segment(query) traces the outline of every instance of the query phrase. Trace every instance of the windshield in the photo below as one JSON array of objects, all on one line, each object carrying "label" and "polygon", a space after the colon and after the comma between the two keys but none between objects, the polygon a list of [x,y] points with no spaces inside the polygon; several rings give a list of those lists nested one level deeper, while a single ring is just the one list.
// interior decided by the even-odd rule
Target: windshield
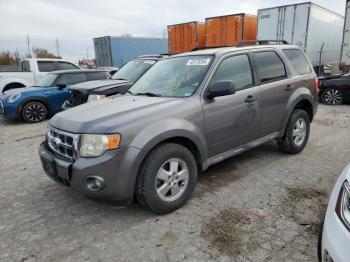
[{"label": "windshield", "polygon": [[126,80],[132,82],[134,82],[142,76],[155,62],[154,60],[145,60],[137,59],[131,61],[126,64],[117,72],[113,75],[112,79],[117,80]]},{"label": "windshield", "polygon": [[44,86],[42,87],[49,86],[53,86],[53,84],[55,81],[58,75],[56,74],[48,73],[50,74],[47,74],[42,78],[39,80],[39,86]]},{"label": "windshield", "polygon": [[129,91],[133,94],[172,97],[189,97],[196,91],[204,77],[212,61],[213,56],[186,56],[182,57],[177,57],[171,58],[157,62],[139,81],[137,81]]}]

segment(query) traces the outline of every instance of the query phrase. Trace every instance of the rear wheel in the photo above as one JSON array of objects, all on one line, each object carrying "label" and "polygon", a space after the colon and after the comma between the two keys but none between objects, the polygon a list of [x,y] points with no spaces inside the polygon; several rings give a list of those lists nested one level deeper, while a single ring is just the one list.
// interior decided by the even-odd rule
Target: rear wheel
[{"label": "rear wheel", "polygon": [[288,121],[284,136],[278,141],[280,149],[284,152],[292,154],[296,154],[302,151],[305,147],[308,141],[309,136],[310,132],[310,120],[308,115],[305,111],[300,109],[295,109],[292,113]]},{"label": "rear wheel", "polygon": [[197,178],[197,167],[196,162],[191,152],[183,146],[178,144],[168,143],[170,144],[164,144],[154,149],[146,159],[141,168],[136,187],[136,196],[139,203],[144,207],[149,209],[158,214],[163,214],[171,212],[181,207],[190,198],[195,186]]},{"label": "rear wheel", "polygon": [[46,119],[47,117],[48,112],[46,107],[43,103],[35,101],[31,102],[29,102],[23,107],[22,112],[22,116],[25,121],[31,123],[35,123],[40,122]]},{"label": "rear wheel", "polygon": [[326,89],[322,94],[321,98],[323,103],[329,105],[339,105],[343,103],[342,95],[341,91],[340,91],[336,89]]}]

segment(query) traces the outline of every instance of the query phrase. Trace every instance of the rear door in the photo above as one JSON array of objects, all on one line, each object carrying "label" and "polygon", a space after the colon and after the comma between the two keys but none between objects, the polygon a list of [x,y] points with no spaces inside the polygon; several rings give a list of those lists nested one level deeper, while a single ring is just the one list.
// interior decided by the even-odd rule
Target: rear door
[{"label": "rear door", "polygon": [[280,131],[281,125],[287,109],[287,103],[293,91],[296,87],[293,83],[292,77],[288,77],[287,67],[286,67],[285,63],[278,52],[273,49],[258,49],[260,50],[253,51],[255,67],[258,75],[258,79],[260,86],[260,92],[259,101],[261,116],[261,137],[263,137],[274,133]]},{"label": "rear door", "polygon": [[260,120],[260,116],[258,108],[258,97],[259,87],[255,85],[255,80],[252,68],[251,57],[249,53],[243,53],[225,56],[219,63],[209,83],[208,88],[217,81],[230,80],[235,84],[236,90],[236,94],[210,99],[204,98],[203,105],[206,127],[206,135],[208,143],[209,153],[210,158],[258,139],[260,130],[259,124]]}]

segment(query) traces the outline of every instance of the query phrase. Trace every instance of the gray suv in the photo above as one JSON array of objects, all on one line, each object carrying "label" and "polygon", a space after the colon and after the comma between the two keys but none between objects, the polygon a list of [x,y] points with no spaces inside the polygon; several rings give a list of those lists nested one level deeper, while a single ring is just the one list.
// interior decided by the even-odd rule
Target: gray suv
[{"label": "gray suv", "polygon": [[253,46],[210,49],[181,54],[161,60],[136,82],[126,95],[120,95],[79,106],[55,115],[50,121],[46,140],[41,145],[39,151],[42,164],[46,174],[55,181],[68,186],[90,197],[112,200],[124,205],[130,203],[135,197],[141,205],[159,214],[168,213],[182,206],[190,197],[195,187],[198,173],[204,171],[210,166],[273,139],[277,140],[280,148],[286,153],[295,154],[301,152],[307,144],[310,131],[310,124],[316,112],[318,103],[318,84],[316,75],[309,60],[297,46],[285,45],[259,45]]}]

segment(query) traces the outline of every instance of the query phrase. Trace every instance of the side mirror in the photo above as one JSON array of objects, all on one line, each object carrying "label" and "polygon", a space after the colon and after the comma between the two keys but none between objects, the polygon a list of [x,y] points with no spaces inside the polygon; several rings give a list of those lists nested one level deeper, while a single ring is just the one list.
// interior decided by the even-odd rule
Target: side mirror
[{"label": "side mirror", "polygon": [[57,84],[58,89],[61,90],[65,88],[67,86],[64,84]]},{"label": "side mirror", "polygon": [[222,81],[218,81],[213,84],[209,89],[207,92],[206,96],[210,99],[211,99],[215,97],[225,96],[234,94],[236,91],[235,86],[233,82],[228,80],[224,80]]}]

